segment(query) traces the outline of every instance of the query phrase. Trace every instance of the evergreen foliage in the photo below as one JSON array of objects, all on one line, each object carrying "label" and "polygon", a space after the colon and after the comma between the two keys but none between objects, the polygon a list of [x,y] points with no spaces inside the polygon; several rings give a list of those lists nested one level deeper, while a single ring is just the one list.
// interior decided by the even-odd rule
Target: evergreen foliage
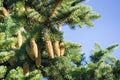
[{"label": "evergreen foliage", "polygon": [[86,0],[0,0],[0,79],[3,80],[40,80],[44,77],[46,77],[50,80],[120,80],[120,73],[119,75],[120,69],[120,61],[115,58],[110,56],[110,55],[118,45],[119,44],[115,44],[105,49],[102,49],[98,43],[95,43],[95,49],[91,51],[93,53],[90,57],[90,62],[86,61],[85,57],[83,51],[82,53],[81,45],[69,42],[64,42],[63,33],[60,29],[63,25],[69,25],[70,28],[73,29],[77,27],[81,28],[85,26],[91,27],[94,25],[93,24],[92,20],[100,18],[100,15],[95,12],[93,12],[90,6],[84,5],[81,3]]}]

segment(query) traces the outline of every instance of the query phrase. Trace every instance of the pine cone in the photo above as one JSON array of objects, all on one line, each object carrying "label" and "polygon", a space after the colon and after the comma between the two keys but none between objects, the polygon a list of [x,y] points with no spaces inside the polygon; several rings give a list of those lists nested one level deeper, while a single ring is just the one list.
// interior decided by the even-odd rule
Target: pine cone
[{"label": "pine cone", "polygon": [[29,76],[29,65],[26,61],[23,65],[23,68],[24,76]]},{"label": "pine cone", "polygon": [[22,38],[21,31],[19,31],[18,34],[17,39],[18,37],[18,47],[21,47],[22,43]]},{"label": "pine cone", "polygon": [[39,53],[37,58],[35,60],[36,66],[39,68],[41,65],[41,57],[40,53]]},{"label": "pine cone", "polygon": [[59,45],[59,41],[55,41],[53,44],[53,49],[55,54],[59,57],[60,55],[60,50]]},{"label": "pine cone", "polygon": [[60,25],[59,23],[57,27],[59,31],[61,30],[62,26],[61,22]]},{"label": "pine cone", "polygon": [[30,44],[32,55],[33,53],[36,59],[38,56],[38,48],[34,38],[33,37],[30,41]]},{"label": "pine cone", "polygon": [[64,42],[60,42],[60,55],[63,56],[65,51],[65,47]]},{"label": "pine cone", "polygon": [[27,53],[32,60],[35,60],[35,57],[31,50],[30,46],[28,45],[26,45],[26,49]]},{"label": "pine cone", "polygon": [[6,8],[3,7],[2,10],[2,12],[4,16],[8,16],[8,10],[7,12]]},{"label": "pine cone", "polygon": [[50,40],[46,40],[48,41],[45,41],[46,49],[51,59],[54,58],[53,48],[52,43]]}]

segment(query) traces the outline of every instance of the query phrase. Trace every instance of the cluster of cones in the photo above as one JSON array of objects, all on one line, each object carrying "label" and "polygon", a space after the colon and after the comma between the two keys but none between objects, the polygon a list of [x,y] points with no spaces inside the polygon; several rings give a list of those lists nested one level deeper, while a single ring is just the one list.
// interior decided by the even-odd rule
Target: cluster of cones
[{"label": "cluster of cones", "polygon": [[[52,60],[56,54],[56,56],[58,56],[59,57],[64,55],[65,47],[64,42],[62,41],[56,41],[52,42],[51,40],[46,40],[45,43],[46,50]],[[40,67],[41,65],[41,53],[39,52],[41,52],[37,45],[37,43],[36,43],[34,38],[30,39],[30,41],[29,46],[27,43],[26,47],[26,51],[30,58],[34,61],[35,61],[36,67]],[[25,76],[28,76],[29,74],[29,65],[26,61],[23,65],[23,71]],[[21,47],[22,43],[22,30],[20,30],[17,35],[18,43],[18,47]],[[7,15],[9,14],[7,10],[3,7],[2,12],[5,18],[5,16],[9,16]],[[62,24],[59,24],[58,26],[58,30],[61,30]],[[13,47],[16,48],[16,46]],[[55,55],[54,54],[55,52]]]},{"label": "cluster of cones", "polygon": [[27,53],[32,60],[35,61],[36,66],[39,67],[41,66],[41,59],[40,61],[41,58],[40,53],[40,49],[38,49],[38,47],[36,43],[34,38],[33,37],[30,41],[30,45],[26,45],[26,49]]},{"label": "cluster of cones", "polygon": [[[45,41],[46,50],[48,53],[51,59],[55,58],[54,57],[54,53],[59,57],[64,55],[65,47],[64,42],[60,41],[62,42],[56,41],[53,42],[53,44],[50,40],[46,40],[48,41]],[[34,38],[33,38],[31,39],[30,40],[30,45],[26,45],[26,49],[27,53],[32,60],[35,61],[36,66],[39,67],[41,66],[41,60],[40,49],[38,49],[37,43],[36,43]],[[23,65],[24,75],[27,76],[29,75],[29,65],[26,61]]]},{"label": "cluster of cones", "polygon": [[[38,47],[36,43],[34,38],[33,38],[31,39],[30,40],[30,44],[27,44],[26,47],[26,51],[30,58],[31,59],[34,61],[35,61],[36,68],[37,66],[39,68],[41,65],[41,58],[40,49],[38,49]],[[29,76],[30,72],[29,74],[29,66],[28,62],[25,62],[23,65],[23,70],[24,76],[27,76],[25,77]],[[23,41],[22,38],[22,31],[20,30],[17,35],[17,38],[18,42],[17,43],[18,47],[22,47],[21,46],[23,42],[21,41]]]},{"label": "cluster of cones", "polygon": [[46,49],[51,59],[54,58],[54,53],[59,57],[64,55],[65,47],[64,42],[62,41],[58,42],[60,41],[54,41],[53,44],[50,40],[46,40],[48,41],[45,41]]},{"label": "cluster of cones", "polygon": [[[59,57],[64,55],[65,47],[65,46],[63,41],[59,42],[60,41],[54,41],[53,44],[50,40],[46,40],[48,41],[45,41],[45,44],[46,50],[52,60],[54,57],[54,53]],[[36,43],[34,38],[33,38],[31,39],[30,40],[30,45],[26,45],[26,50],[30,58],[35,61],[37,67],[39,67],[41,65],[40,62],[40,56],[41,58],[40,53],[40,49],[38,49],[37,43]]]}]

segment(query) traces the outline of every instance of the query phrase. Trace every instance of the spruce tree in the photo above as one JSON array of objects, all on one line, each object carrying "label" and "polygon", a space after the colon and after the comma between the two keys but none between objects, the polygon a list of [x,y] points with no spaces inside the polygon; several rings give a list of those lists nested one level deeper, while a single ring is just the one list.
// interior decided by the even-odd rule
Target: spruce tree
[{"label": "spruce tree", "polygon": [[114,48],[118,46],[117,44],[113,45],[109,47],[104,50],[100,48],[99,44],[95,44],[96,46],[96,50],[93,50],[93,54],[90,56],[91,60],[90,62],[86,62],[85,59],[84,54],[81,49],[81,45],[69,42],[65,42],[63,36],[64,33],[61,30],[64,25],[68,25],[72,29],[73,29],[77,27],[83,28],[81,27],[86,26],[93,27],[93,22],[91,21],[100,17],[100,15],[92,11],[90,6],[87,6],[81,3],[85,0],[0,0],[0,79],[4,80],[39,80],[43,78],[43,77],[47,77],[50,80],[105,80],[119,80],[119,74],[120,70],[119,65],[120,65],[120,61],[115,59],[115,58],[109,56],[108,54],[112,52]]}]

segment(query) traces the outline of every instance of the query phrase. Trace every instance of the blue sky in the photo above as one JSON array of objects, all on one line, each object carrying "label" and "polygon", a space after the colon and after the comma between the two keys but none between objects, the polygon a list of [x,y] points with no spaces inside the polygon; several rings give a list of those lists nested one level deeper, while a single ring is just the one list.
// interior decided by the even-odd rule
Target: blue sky
[{"label": "blue sky", "polygon": [[[91,54],[90,52],[93,47],[94,49],[94,43],[97,42],[101,45],[103,49],[115,43],[118,43],[120,45],[120,17],[119,13],[120,15],[120,8],[119,10],[120,4],[119,5],[120,1],[120,0],[90,0],[86,2],[85,3],[85,4],[91,6],[93,11],[97,12],[103,16],[99,19],[94,21],[94,27],[92,28],[85,27],[81,29],[71,30],[68,26],[64,26],[62,29],[62,30],[64,33],[64,40],[66,40],[81,44],[82,46],[82,51],[86,53],[86,57],[87,57]],[[118,47],[118,49],[117,47],[112,55],[113,56],[114,56],[119,59],[120,59],[120,47]]]}]

